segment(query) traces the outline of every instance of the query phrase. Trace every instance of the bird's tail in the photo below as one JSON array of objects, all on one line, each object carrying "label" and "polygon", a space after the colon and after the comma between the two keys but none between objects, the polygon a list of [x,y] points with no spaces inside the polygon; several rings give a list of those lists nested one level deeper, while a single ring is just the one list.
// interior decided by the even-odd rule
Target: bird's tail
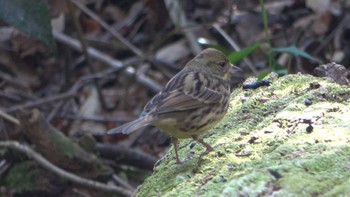
[{"label": "bird's tail", "polygon": [[111,135],[112,134],[122,133],[125,134],[129,134],[134,131],[143,127],[151,124],[151,121],[145,119],[145,117],[141,117],[135,120],[120,126],[107,131],[107,134]]}]

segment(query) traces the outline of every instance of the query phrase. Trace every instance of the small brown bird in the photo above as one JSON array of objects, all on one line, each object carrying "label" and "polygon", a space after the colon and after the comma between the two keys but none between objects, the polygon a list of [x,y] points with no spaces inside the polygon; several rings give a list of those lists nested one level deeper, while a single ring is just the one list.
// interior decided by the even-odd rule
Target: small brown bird
[{"label": "small brown bird", "polygon": [[240,69],[230,64],[228,58],[221,52],[213,48],[209,48],[204,50],[193,59],[187,63],[185,67],[169,81],[163,90],[156,95],[148,102],[139,118],[133,121],[116,128],[107,131],[108,134],[114,134],[119,133],[128,134],[147,125],[152,125],[161,129],[171,135],[174,146],[177,163],[182,163],[178,155],[178,146],[177,139],[192,138],[206,147],[205,154],[213,150],[212,146],[205,142],[199,136],[214,126],[223,118],[227,111],[229,104],[230,92],[230,77],[233,71],[240,71]]}]

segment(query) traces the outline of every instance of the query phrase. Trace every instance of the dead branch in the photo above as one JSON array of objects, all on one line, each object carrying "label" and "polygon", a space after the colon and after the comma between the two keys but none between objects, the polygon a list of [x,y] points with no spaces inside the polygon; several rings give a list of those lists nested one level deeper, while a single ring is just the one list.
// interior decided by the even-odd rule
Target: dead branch
[{"label": "dead branch", "polygon": [[58,100],[66,99],[72,97],[78,93],[71,91],[69,91],[64,93],[49,97],[40,99],[35,101],[32,101],[22,104],[11,107],[5,111],[9,113],[12,112],[16,111],[20,109],[23,109],[37,106],[48,103],[54,102]]},{"label": "dead branch", "polygon": [[0,147],[5,148],[9,148],[23,153],[32,158],[37,162],[43,167],[48,170],[54,173],[62,178],[73,182],[77,184],[92,188],[109,192],[116,192],[122,195],[126,196],[130,196],[132,193],[131,191],[117,186],[104,184],[102,183],[83,178],[71,173],[64,170],[56,166],[47,160],[41,155],[26,145],[20,144],[19,142],[15,141],[0,141]]},{"label": "dead branch", "polygon": [[66,136],[48,123],[44,116],[37,110],[35,109],[30,112],[23,111],[21,110],[17,111],[17,116],[21,124],[21,127],[28,139],[36,146],[36,150],[40,152],[45,158],[56,165],[65,169],[73,171],[82,176],[90,178],[95,178],[103,176],[109,176],[112,174],[112,170],[109,166],[104,164],[96,155],[87,152],[71,139]]},{"label": "dead branch", "polygon": [[115,37],[132,51],[138,56],[142,58],[146,58],[145,54],[139,49],[134,45],[117,32],[105,22],[97,15],[92,11],[89,9],[79,1],[73,0],[70,1],[73,3],[86,14],[88,15],[96,21],[111,34]]},{"label": "dead branch", "polygon": [[191,52],[192,50],[193,54],[197,54],[202,50],[198,43],[197,44],[197,39],[193,32],[184,29],[186,28],[190,25],[187,19],[184,11],[179,1],[177,1],[165,0],[164,2],[169,12],[170,17],[174,24],[175,24],[180,28],[183,30],[185,36],[188,41],[191,48]]},{"label": "dead branch", "polygon": [[152,155],[146,154],[142,152],[134,150],[118,145],[104,144],[98,143],[97,145],[96,143],[96,148],[99,153],[100,156],[104,158],[111,159],[115,160],[118,163],[122,163],[132,165],[141,169],[143,169],[152,170],[154,166],[158,159]]},{"label": "dead branch", "polygon": [[[137,75],[136,71],[133,67],[125,65],[122,62],[115,59],[94,48],[90,47],[86,50],[92,59],[93,58],[107,64],[108,65],[116,69],[121,69],[125,68],[125,73],[130,76],[135,76],[135,77],[137,81],[151,90],[155,93],[159,92],[163,87],[158,83],[154,81],[148,77],[144,75]],[[69,37],[69,36],[57,31],[53,31],[53,34],[56,39],[61,42],[71,47],[76,50],[81,52],[81,47],[80,43],[76,39]]]},{"label": "dead branch", "polygon": [[1,117],[9,121],[10,122],[11,122],[17,125],[20,125],[20,122],[14,117],[8,114],[1,110],[0,111],[0,117]]}]

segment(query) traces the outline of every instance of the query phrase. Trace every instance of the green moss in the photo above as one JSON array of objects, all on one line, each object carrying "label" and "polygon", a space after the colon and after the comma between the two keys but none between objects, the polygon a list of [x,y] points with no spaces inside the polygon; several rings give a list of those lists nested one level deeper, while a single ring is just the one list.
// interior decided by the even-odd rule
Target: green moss
[{"label": "green moss", "polygon": [[306,156],[303,156],[295,162],[290,161],[284,166],[280,168],[284,177],[280,180],[278,182],[281,188],[287,191],[285,192],[304,194],[310,196],[319,196],[324,193],[331,192],[337,186],[345,185],[348,180],[348,177],[350,177],[350,173],[349,169],[348,162],[350,151],[349,147],[345,146],[341,146],[337,147],[332,147],[322,153],[310,154]]},{"label": "green moss", "polygon": [[59,178],[52,173],[42,168],[34,161],[23,161],[19,163],[14,163],[10,170],[4,174],[4,177],[2,183],[7,188],[10,190],[14,190],[15,194],[20,194],[20,196],[52,196],[57,193],[62,192],[62,189],[66,186],[67,182]]},{"label": "green moss", "polygon": [[[60,152],[70,159],[74,159],[76,157],[81,155],[79,154],[80,151],[83,156],[86,156],[90,158],[91,156],[86,154],[81,148],[81,147],[76,144],[71,142],[71,139],[63,135],[61,132],[57,131],[58,132],[53,132],[50,136],[54,146],[60,149]],[[52,129],[56,130],[55,128]]]},{"label": "green moss", "polygon": [[37,168],[33,168],[34,164],[26,162],[22,162],[12,167],[8,173],[6,175],[5,179],[5,183],[8,187],[16,189],[16,192],[21,193],[27,191],[31,191],[35,188],[34,183],[35,178],[40,172]]},{"label": "green moss", "polygon": [[[176,165],[172,149],[142,186],[137,196],[196,196],[264,196],[268,195],[283,196],[299,195],[306,196],[315,196],[350,195],[348,189],[350,173],[349,167],[350,155],[350,119],[350,87],[333,84],[330,80],[297,74],[274,79],[270,87],[262,87],[256,90],[237,90],[233,95],[229,112],[221,123],[211,130],[205,139],[206,142],[215,146],[215,150],[202,158],[198,157],[205,148],[197,144],[191,151],[188,146],[191,140],[181,140],[180,156],[184,157],[192,151],[194,152],[192,158],[182,165]],[[304,103],[305,99],[312,100],[312,105],[307,107]],[[314,128],[310,132],[310,125]]]}]

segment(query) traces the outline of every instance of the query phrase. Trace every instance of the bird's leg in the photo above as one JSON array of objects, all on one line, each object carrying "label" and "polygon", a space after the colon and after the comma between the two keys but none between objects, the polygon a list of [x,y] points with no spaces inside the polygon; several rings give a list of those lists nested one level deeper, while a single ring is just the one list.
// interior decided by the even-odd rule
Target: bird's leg
[{"label": "bird's leg", "polygon": [[193,140],[194,140],[206,147],[206,151],[201,154],[201,155],[205,155],[209,153],[209,152],[214,150],[214,148],[207,143],[202,140],[204,139],[197,137],[199,136],[194,135],[192,136]]},{"label": "bird's leg", "polygon": [[183,162],[183,161],[179,159],[178,150],[178,139],[174,137],[172,137],[172,142],[174,146],[175,155],[176,157],[176,163],[178,164],[182,164]]}]

